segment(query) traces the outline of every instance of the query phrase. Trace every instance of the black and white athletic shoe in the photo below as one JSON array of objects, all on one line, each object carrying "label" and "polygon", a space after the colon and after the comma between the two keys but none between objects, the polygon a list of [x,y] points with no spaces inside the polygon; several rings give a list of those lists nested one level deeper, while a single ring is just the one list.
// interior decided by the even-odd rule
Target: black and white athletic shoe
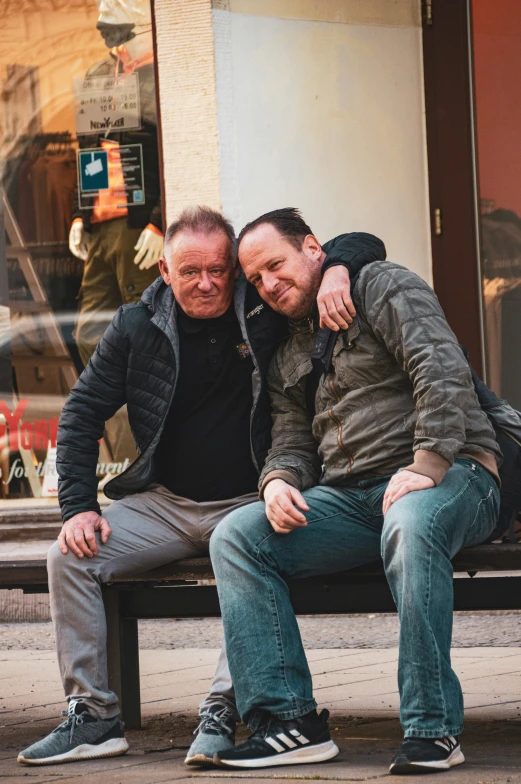
[{"label": "black and white athletic shoe", "polygon": [[227,751],[215,753],[213,761],[216,766],[237,768],[258,768],[285,765],[302,764],[326,761],[337,756],[340,751],[330,736],[327,721],[330,713],[324,709],[318,716],[316,710],[296,719],[284,721],[272,716],[243,743]]},{"label": "black and white athletic shoe", "polygon": [[400,775],[430,773],[449,769],[454,766],[462,764],[465,760],[457,737],[451,736],[438,739],[406,738],[396,753],[390,766],[390,773],[394,775]]}]

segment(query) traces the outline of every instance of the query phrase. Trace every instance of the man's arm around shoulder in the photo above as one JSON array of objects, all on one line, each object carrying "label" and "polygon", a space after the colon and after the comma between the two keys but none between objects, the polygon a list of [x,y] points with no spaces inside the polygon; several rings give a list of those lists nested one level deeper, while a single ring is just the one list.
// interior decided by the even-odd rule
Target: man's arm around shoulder
[{"label": "man's arm around shoulder", "polygon": [[327,327],[336,332],[347,328],[357,314],[351,298],[351,290],[360,271],[368,264],[386,258],[386,250],[383,242],[373,235],[360,232],[353,232],[337,236],[323,245],[322,250],[326,254],[322,266],[323,279],[317,297],[317,303],[320,319],[320,327]]}]

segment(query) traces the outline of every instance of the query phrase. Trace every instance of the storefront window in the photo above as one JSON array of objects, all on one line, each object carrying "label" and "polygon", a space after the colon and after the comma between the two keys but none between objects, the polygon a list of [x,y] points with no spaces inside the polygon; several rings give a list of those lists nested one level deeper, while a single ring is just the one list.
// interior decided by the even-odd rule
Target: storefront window
[{"label": "storefront window", "polygon": [[481,251],[487,380],[492,389],[521,410],[521,154],[521,5],[518,0],[472,0],[474,69],[477,149],[481,214]]},{"label": "storefront window", "polygon": [[[150,0],[8,0],[3,4],[0,58],[0,138],[2,199],[5,245],[0,244],[0,497],[7,500],[56,496],[55,450],[58,419],[68,394],[118,307],[138,300],[158,274],[157,262],[162,250],[162,215],[158,148],[156,92]],[[136,455],[124,409],[108,423],[100,447],[98,474],[100,484],[126,468]]]}]

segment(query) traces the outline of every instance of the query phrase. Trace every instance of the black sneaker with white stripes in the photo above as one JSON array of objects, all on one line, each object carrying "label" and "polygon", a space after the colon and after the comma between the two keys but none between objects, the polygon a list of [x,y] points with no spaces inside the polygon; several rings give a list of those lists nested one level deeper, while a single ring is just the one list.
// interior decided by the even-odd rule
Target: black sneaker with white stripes
[{"label": "black sneaker with white stripes", "polygon": [[451,736],[438,739],[406,738],[395,755],[390,767],[390,773],[394,775],[400,775],[430,773],[449,769],[454,766],[462,764],[465,760],[457,737]]},{"label": "black sneaker with white stripes", "polygon": [[330,713],[325,709],[319,714],[314,710],[304,716],[286,721],[271,716],[243,743],[231,749],[214,754],[213,763],[221,767],[244,768],[258,768],[285,765],[302,764],[325,761],[338,756],[339,749],[331,738],[327,722]]}]

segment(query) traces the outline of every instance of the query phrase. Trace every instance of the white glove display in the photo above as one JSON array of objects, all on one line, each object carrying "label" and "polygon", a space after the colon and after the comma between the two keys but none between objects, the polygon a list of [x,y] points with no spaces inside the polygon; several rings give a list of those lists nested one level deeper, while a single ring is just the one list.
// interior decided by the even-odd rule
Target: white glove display
[{"label": "white glove display", "polygon": [[69,235],[69,250],[74,256],[84,261],[87,261],[88,252],[88,248],[90,241],[90,234],[84,230],[83,222],[78,220],[72,223]]},{"label": "white glove display", "polygon": [[162,255],[163,247],[163,237],[158,234],[151,229],[145,228],[140,235],[137,243],[134,248],[138,252],[134,259],[134,263],[139,266],[139,270],[147,270],[157,264]]}]

